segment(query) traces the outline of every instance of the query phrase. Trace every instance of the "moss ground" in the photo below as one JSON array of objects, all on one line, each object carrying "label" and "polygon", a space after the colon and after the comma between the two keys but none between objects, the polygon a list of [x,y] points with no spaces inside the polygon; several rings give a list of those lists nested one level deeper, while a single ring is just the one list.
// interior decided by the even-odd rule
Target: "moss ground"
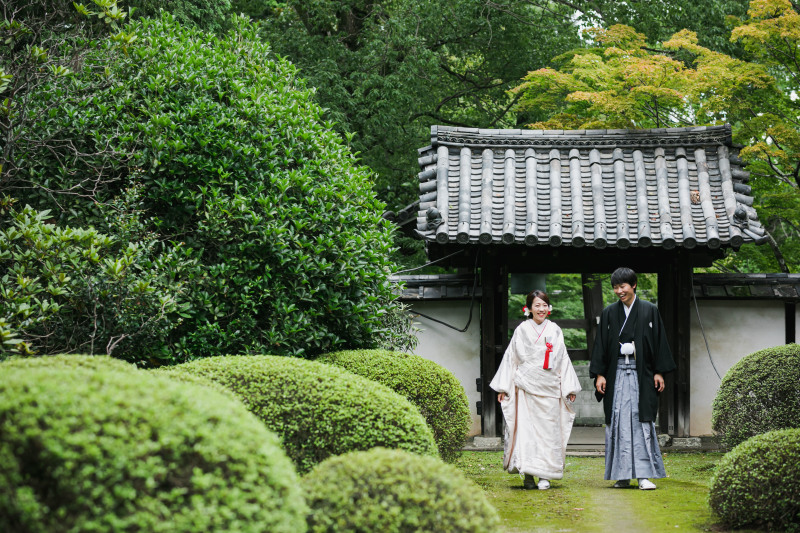
[{"label": "moss ground", "polygon": [[[609,533],[683,531],[703,531],[724,532],[728,530],[720,527],[707,502],[710,479],[723,453],[665,453],[664,457],[668,478],[655,480],[659,489],[652,491],[641,491],[636,488],[624,489],[611,489],[612,483],[604,480],[604,457],[568,457],[564,479],[553,481],[549,491],[524,490],[520,476],[506,473],[502,470],[502,452],[465,452],[455,465],[481,486],[500,514],[505,533],[542,532],[598,532]],[[736,533],[749,533],[738,529]]]}]

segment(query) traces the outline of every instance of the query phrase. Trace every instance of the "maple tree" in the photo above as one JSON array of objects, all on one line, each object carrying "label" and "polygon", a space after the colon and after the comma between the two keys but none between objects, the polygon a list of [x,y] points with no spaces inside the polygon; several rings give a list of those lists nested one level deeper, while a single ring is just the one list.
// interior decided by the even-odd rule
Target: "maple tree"
[{"label": "maple tree", "polygon": [[795,258],[800,250],[800,152],[800,103],[797,98],[800,87],[800,9],[789,0],[752,0],[746,20],[730,20],[735,25],[730,41],[742,43],[750,57],[741,59],[701,46],[696,32],[681,30],[665,41],[651,46],[643,35],[625,24],[587,30],[595,46],[573,50],[554,59],[555,68],[544,68],[529,72],[512,92],[519,97],[517,111],[546,113],[547,118],[527,125],[536,129],[647,128],[731,123],[734,130],[734,140],[744,145],[740,155],[748,164],[760,216],[767,224],[773,258],[751,248],[744,248],[718,264],[720,268],[743,270],[798,270],[800,263]]}]

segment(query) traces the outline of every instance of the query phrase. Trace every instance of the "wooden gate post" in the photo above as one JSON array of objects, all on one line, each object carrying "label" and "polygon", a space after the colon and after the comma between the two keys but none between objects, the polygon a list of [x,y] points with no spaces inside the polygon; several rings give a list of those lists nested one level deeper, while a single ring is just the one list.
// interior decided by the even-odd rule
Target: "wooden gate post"
[{"label": "wooden gate post", "polygon": [[481,310],[481,396],[482,434],[486,437],[500,436],[502,431],[502,412],[499,404],[496,400],[497,394],[488,386],[495,374],[507,343],[508,313],[508,267],[500,263],[492,252],[483,253],[481,268],[482,291]]}]

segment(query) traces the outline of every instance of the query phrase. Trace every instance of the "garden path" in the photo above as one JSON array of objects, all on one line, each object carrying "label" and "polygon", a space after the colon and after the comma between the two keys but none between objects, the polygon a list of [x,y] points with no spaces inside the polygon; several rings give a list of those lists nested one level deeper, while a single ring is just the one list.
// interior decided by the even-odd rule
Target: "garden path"
[{"label": "garden path", "polygon": [[683,532],[724,531],[715,528],[714,519],[707,503],[708,487],[711,475],[722,454],[714,452],[668,452],[663,455],[669,478],[657,480],[658,489],[654,491],[641,491],[634,485],[628,489],[612,489],[612,482],[603,479],[604,458],[588,451],[568,455],[564,479],[553,482],[551,491],[523,490],[521,478],[502,471],[502,451],[466,452],[456,465],[481,486],[501,517],[503,533],[538,533],[543,532],[612,533],[679,531]]}]

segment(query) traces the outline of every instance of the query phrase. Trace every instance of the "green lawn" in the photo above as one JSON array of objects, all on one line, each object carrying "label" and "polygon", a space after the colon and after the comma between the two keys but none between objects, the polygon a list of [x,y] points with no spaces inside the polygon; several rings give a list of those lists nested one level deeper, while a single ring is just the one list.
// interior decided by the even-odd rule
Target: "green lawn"
[{"label": "green lawn", "polygon": [[[664,459],[668,477],[657,481],[658,489],[653,491],[641,491],[637,488],[623,489],[611,489],[612,482],[603,480],[604,457],[567,457],[565,479],[552,481],[552,488],[546,491],[524,490],[520,476],[505,473],[502,469],[502,452],[465,452],[455,465],[484,489],[489,499],[499,512],[506,533],[537,532],[599,532],[603,533],[685,531],[727,531],[718,524],[707,503],[707,495],[711,476],[723,453],[664,453]],[[747,533],[744,529],[736,533]]]}]

